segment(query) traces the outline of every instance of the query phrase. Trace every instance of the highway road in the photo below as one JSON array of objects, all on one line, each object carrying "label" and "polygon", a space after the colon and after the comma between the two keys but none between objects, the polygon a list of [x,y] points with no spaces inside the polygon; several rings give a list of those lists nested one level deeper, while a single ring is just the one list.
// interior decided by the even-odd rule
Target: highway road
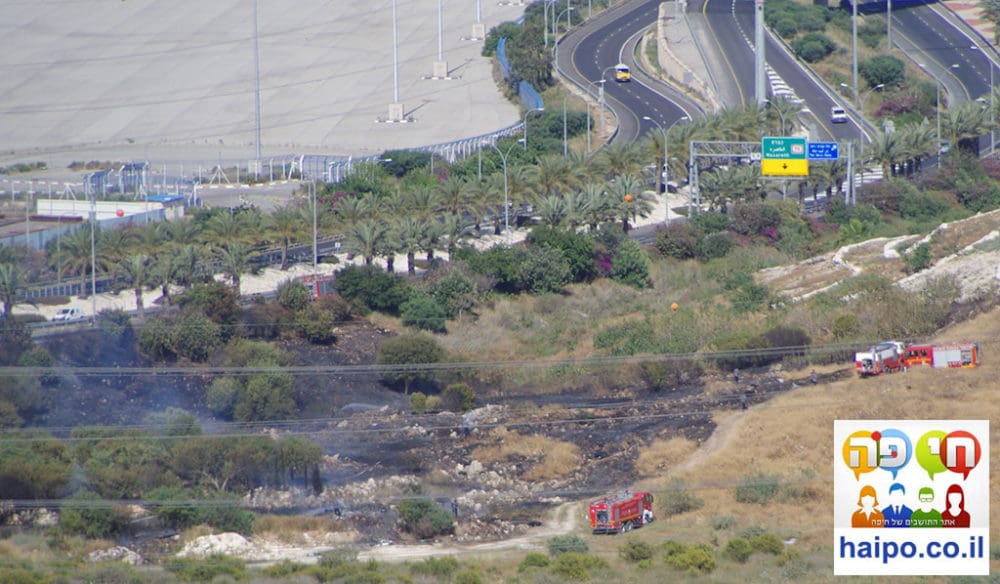
[{"label": "highway road", "polygon": [[[602,78],[606,103],[619,114],[619,127],[615,141],[633,141],[651,131],[658,131],[653,123],[643,120],[642,116],[648,116],[666,127],[686,115],[695,116],[697,108],[677,90],[639,75],[631,83],[617,83],[613,81],[613,66],[620,62],[632,63],[629,47],[633,47],[637,33],[656,23],[659,1],[641,0],[627,3],[607,12],[566,35],[560,43],[558,57],[560,70],[588,89],[591,94],[598,95]],[[673,101],[683,103],[683,107]]]}]

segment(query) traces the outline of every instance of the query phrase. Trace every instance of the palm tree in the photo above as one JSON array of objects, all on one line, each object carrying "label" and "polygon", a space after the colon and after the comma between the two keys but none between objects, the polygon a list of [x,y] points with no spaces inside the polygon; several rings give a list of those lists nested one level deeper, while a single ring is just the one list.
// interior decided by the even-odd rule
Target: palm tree
[{"label": "palm tree", "polygon": [[637,146],[632,143],[616,143],[602,149],[595,161],[602,169],[605,172],[605,176],[616,176],[624,174],[638,172],[642,164],[642,156]]},{"label": "palm tree", "polygon": [[[60,268],[71,274],[76,274],[80,276],[80,296],[87,296],[86,279],[93,269],[91,260],[92,256],[91,224],[81,224],[79,228],[62,237],[59,253],[54,259]],[[108,266],[103,256],[95,254],[98,264],[98,269],[103,270]],[[95,237],[101,233],[98,228]]]},{"label": "palm tree", "polygon": [[156,256],[150,267],[151,273],[151,281],[161,287],[161,294],[167,304],[171,305],[170,286],[178,279],[180,272],[180,256],[172,254],[164,253]]},{"label": "palm tree", "polygon": [[895,132],[883,132],[877,133],[868,151],[870,158],[876,161],[882,166],[884,176],[889,177],[895,174],[896,163],[907,158],[907,154],[901,133]]},{"label": "palm tree", "polygon": [[440,193],[436,190],[424,186],[420,186],[411,190],[403,191],[403,195],[410,210],[410,214],[418,218],[426,219],[434,215],[441,206]]},{"label": "palm tree", "polygon": [[20,270],[16,263],[2,263],[0,266],[0,301],[2,301],[3,311],[2,318],[12,318],[12,311],[18,291],[25,287],[25,283]]},{"label": "palm tree", "polygon": [[631,228],[629,220],[637,216],[647,217],[652,208],[651,198],[641,196],[642,182],[638,175],[626,174],[616,178],[608,190],[611,196],[612,205],[623,221],[623,231],[628,232]]},{"label": "palm tree", "polygon": [[136,243],[135,233],[131,230],[123,228],[117,228],[99,232],[100,236],[97,241],[97,252],[106,261],[108,265],[114,265],[118,263],[133,251]]},{"label": "palm tree", "polygon": [[400,245],[399,251],[405,253],[407,260],[407,272],[412,275],[415,274],[415,256],[418,251],[421,251],[421,244],[426,228],[426,223],[418,218],[411,216],[401,216],[394,226],[394,231]]},{"label": "palm tree", "polygon": [[542,200],[539,206],[539,212],[543,224],[553,227],[559,227],[567,220],[568,216],[566,200],[562,196],[551,195]]},{"label": "palm tree", "polygon": [[201,279],[203,275],[202,261],[205,250],[199,246],[192,244],[187,244],[178,249],[174,257],[173,266],[176,270],[175,275],[176,283],[182,286],[189,286],[193,283]]},{"label": "palm tree", "polygon": [[699,187],[709,200],[711,208],[726,212],[730,202],[746,198],[750,195],[758,194],[759,171],[756,167],[742,166],[738,166],[727,169],[717,168],[700,176]]},{"label": "palm tree", "polygon": [[934,155],[937,149],[936,145],[938,141],[936,135],[936,131],[926,124],[909,124],[898,130],[901,134],[901,140],[903,144],[903,149],[908,155],[910,163],[907,168],[911,173],[917,171],[921,166],[923,159],[929,156]]},{"label": "palm tree", "polygon": [[988,115],[978,102],[970,101],[955,107],[949,107],[947,111],[942,113],[942,136],[957,147],[964,140],[977,137],[988,130]]},{"label": "palm tree", "polygon": [[234,241],[215,250],[216,259],[220,262],[222,271],[229,279],[238,296],[240,293],[240,286],[242,274],[250,271],[251,264],[250,262],[253,252],[250,248],[237,241]]},{"label": "palm tree", "polygon": [[353,225],[348,229],[347,234],[346,246],[348,250],[356,255],[361,255],[366,265],[371,265],[382,247],[382,240],[386,237],[387,229],[385,225],[378,221],[367,219]]},{"label": "palm tree", "polygon": [[538,196],[538,200],[543,200],[548,197],[559,194],[571,186],[573,182],[572,167],[568,160],[560,155],[543,155],[538,160],[537,164],[528,168],[528,175]]},{"label": "palm tree", "polygon": [[301,210],[290,205],[275,209],[268,218],[268,228],[281,245],[281,270],[287,270],[288,265],[287,260],[288,250],[291,243],[298,240],[303,231],[304,225]]},{"label": "palm tree", "polygon": [[783,97],[774,97],[767,102],[768,106],[765,110],[765,114],[772,124],[768,126],[776,129],[777,135],[784,136],[796,128],[797,122],[797,116],[802,107]]},{"label": "palm tree", "polygon": [[592,231],[597,229],[600,224],[613,219],[615,213],[610,207],[610,197],[605,184],[587,183],[582,188],[577,197],[576,209],[581,221],[587,224]]},{"label": "palm tree", "polygon": [[468,197],[468,185],[465,180],[457,176],[453,175],[448,177],[445,181],[439,183],[437,187],[438,202],[442,210],[453,215],[457,215],[463,212],[469,204]]},{"label": "palm tree", "polygon": [[649,160],[653,161],[656,188],[656,192],[661,192],[663,185],[663,176],[662,172],[665,162],[663,155],[664,153],[664,140],[665,134],[660,131],[649,131],[640,143],[645,157]]},{"label": "palm tree", "polygon": [[144,254],[134,254],[127,257],[117,265],[117,271],[119,276],[126,280],[135,294],[136,309],[139,319],[144,318],[144,309],[142,297],[142,293],[143,289],[152,275],[150,268],[150,259],[148,255]]}]

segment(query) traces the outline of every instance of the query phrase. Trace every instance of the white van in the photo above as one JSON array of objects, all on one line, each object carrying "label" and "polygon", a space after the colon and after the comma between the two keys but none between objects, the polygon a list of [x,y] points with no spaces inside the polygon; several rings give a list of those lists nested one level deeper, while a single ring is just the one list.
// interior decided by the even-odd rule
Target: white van
[{"label": "white van", "polygon": [[849,119],[846,112],[844,108],[837,106],[831,107],[830,119],[832,123],[847,123]]}]

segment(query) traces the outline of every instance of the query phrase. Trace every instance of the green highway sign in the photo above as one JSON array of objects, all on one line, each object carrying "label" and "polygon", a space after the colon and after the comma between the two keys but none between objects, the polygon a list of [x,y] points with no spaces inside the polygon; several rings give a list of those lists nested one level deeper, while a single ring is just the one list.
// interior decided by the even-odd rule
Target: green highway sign
[{"label": "green highway sign", "polygon": [[805,160],[807,157],[806,139],[797,137],[762,137],[762,159],[780,159]]}]

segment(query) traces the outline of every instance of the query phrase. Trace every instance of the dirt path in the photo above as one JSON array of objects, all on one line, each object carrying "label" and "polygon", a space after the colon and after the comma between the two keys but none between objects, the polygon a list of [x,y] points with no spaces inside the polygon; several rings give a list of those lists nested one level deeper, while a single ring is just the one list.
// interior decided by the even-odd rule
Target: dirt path
[{"label": "dirt path", "polygon": [[716,421],[716,427],[714,431],[699,449],[687,460],[675,467],[675,472],[683,472],[696,467],[712,455],[723,449],[731,440],[737,429],[741,427],[745,417],[744,412],[733,412]]},{"label": "dirt path", "polygon": [[373,559],[383,562],[398,562],[443,556],[459,556],[481,554],[505,550],[527,550],[536,551],[545,549],[545,540],[554,536],[570,533],[577,528],[579,515],[577,502],[569,502],[561,505],[553,511],[551,516],[541,527],[533,529],[528,534],[504,540],[474,544],[437,543],[426,545],[392,545],[372,548],[359,554],[358,559],[363,561]]}]

